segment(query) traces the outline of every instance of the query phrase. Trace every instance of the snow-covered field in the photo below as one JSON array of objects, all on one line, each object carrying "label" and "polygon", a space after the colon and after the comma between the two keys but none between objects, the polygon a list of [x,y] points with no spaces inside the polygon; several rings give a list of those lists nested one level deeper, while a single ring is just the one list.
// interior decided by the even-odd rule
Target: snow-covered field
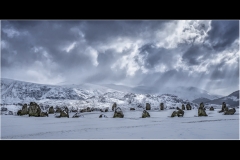
[{"label": "snow-covered field", "polygon": [[[123,110],[124,118],[113,118],[113,111],[106,112],[94,111],[81,113],[82,117],[76,118],[71,118],[74,113],[70,113],[70,118],[55,118],[53,114],[49,114],[49,117],[33,117],[9,115],[1,115],[1,139],[19,139],[40,140],[44,139],[49,140],[55,139],[62,140],[70,139],[85,140],[140,140],[183,140],[200,140],[216,139],[225,140],[239,140],[239,108],[236,108],[236,111],[234,115],[223,115],[222,113],[218,113],[219,109],[212,111],[206,110],[208,117],[196,117],[198,109],[189,110],[185,110],[184,117],[169,117],[175,109],[157,110],[153,110],[149,111],[151,118],[141,118],[142,112],[141,110]],[[98,118],[102,113],[108,117],[106,118]]]}]

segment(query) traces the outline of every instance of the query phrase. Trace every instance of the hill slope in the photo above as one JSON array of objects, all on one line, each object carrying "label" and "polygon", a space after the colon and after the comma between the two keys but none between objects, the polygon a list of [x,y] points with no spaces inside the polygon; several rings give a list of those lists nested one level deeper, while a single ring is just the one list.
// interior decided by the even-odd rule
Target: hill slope
[{"label": "hill slope", "polygon": [[182,104],[190,103],[193,107],[197,107],[198,104],[193,103],[190,101],[182,99],[175,95],[171,94],[137,94],[135,93],[118,91],[107,87],[90,84],[72,85],[48,85],[32,83],[2,78],[1,81],[1,104],[28,103],[32,101],[45,105],[62,106],[69,106],[81,108],[92,107],[98,107],[100,108],[111,107],[115,101],[119,107],[126,108],[132,107],[137,108],[145,108],[146,103],[150,103],[153,109],[155,108],[159,108],[160,103],[164,103],[166,108],[172,108],[181,107]]}]

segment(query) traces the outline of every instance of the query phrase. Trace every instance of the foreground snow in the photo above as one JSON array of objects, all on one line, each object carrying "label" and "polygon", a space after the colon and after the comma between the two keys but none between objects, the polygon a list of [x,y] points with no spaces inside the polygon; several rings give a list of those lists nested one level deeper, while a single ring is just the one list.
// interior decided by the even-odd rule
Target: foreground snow
[{"label": "foreground snow", "polygon": [[[25,116],[1,115],[1,139],[57,139],[61,140],[66,139],[84,139],[91,140],[105,139],[109,140],[114,139],[120,140],[127,139],[161,139],[165,140],[192,139],[239,139],[239,109],[236,109],[236,113],[233,115],[223,115],[222,113],[218,113],[219,109],[212,111],[207,110],[208,117],[195,117],[197,114],[197,109],[191,110],[185,110],[185,114],[184,117],[169,117],[174,110],[173,109],[163,110],[164,111],[154,110],[149,111],[151,118],[140,118],[143,111],[133,111],[127,110],[123,111],[124,115],[124,118],[112,118],[114,112],[102,112],[98,111],[81,113],[84,117],[75,118],[71,118],[74,113],[70,113],[70,118],[55,118],[53,114],[49,115],[49,117],[31,117]],[[105,115],[109,118],[99,118],[100,113]]]}]

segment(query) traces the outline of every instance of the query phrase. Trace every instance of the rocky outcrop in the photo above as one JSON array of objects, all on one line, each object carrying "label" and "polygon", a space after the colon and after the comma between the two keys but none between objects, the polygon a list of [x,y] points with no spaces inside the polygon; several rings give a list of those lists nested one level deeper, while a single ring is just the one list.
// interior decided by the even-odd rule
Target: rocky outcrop
[{"label": "rocky outcrop", "polygon": [[142,118],[150,117],[149,111],[148,113],[145,109],[144,111],[143,109]]},{"label": "rocky outcrop", "polygon": [[121,108],[117,107],[114,112],[113,118],[123,118],[124,116],[123,112],[122,112]]},{"label": "rocky outcrop", "polygon": [[135,110],[135,108],[130,108],[130,110]]}]

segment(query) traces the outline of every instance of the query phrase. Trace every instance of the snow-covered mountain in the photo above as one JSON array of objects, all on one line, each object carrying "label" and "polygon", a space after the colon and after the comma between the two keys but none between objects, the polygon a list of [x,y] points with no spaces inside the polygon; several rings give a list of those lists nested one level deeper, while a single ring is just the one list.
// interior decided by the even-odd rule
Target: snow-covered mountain
[{"label": "snow-covered mountain", "polygon": [[236,91],[232,93],[227,96],[226,96],[216,99],[208,101],[206,101],[206,103],[213,104],[221,105],[222,103],[223,102],[224,102],[230,106],[233,107],[238,107],[239,105],[239,90]]},{"label": "snow-covered mountain", "polygon": [[111,108],[114,102],[122,108],[128,108],[133,107],[137,109],[145,108],[146,103],[150,103],[153,110],[154,109],[158,109],[161,102],[167,108],[172,108],[181,107],[182,104],[190,103],[193,107],[197,107],[199,105],[185,99],[182,99],[175,95],[171,94],[144,94],[120,91],[103,86],[91,84],[69,85],[46,85],[20,81],[2,78],[1,81],[1,104],[6,104],[29,103],[32,101],[39,103],[43,105],[58,106],[64,106],[82,108],[90,107],[107,108],[107,107]]},{"label": "snow-covered mountain", "polygon": [[198,98],[206,98],[211,100],[216,99],[222,97],[222,95],[219,95],[211,94],[205,90],[195,87],[187,87],[181,86],[179,87],[166,89],[168,90],[168,93],[174,94],[179,96],[180,97],[184,99],[188,99],[188,100],[192,101]]},{"label": "snow-covered mountain", "polygon": [[160,87],[160,89],[157,87],[144,86],[130,87],[121,85],[109,84],[104,84],[104,86],[106,86],[110,88],[119,90],[124,92],[128,92],[140,94],[140,93],[145,94],[165,94],[165,93],[177,95],[179,97],[183,99],[188,99],[186,100],[192,101],[198,98],[206,98],[211,100],[223,97],[223,95],[217,95],[211,94],[205,90],[195,87],[186,87],[182,86],[178,87]]}]

